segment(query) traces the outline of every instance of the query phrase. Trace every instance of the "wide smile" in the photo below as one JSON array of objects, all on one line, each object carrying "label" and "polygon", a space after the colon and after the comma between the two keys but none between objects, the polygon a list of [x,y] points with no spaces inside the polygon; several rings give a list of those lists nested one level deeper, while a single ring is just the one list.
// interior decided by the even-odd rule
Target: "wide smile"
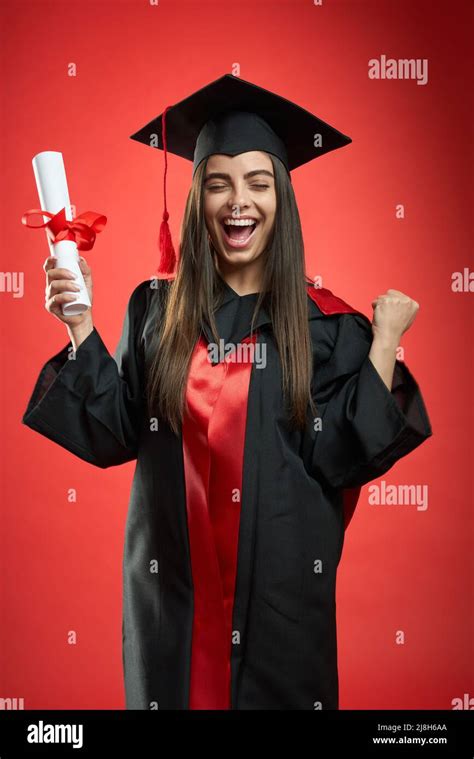
[{"label": "wide smile", "polygon": [[256,231],[260,223],[256,220],[253,224],[237,225],[232,224],[230,225],[226,224],[222,221],[219,225],[223,231],[224,242],[229,247],[235,249],[243,249],[249,246],[252,242]]}]

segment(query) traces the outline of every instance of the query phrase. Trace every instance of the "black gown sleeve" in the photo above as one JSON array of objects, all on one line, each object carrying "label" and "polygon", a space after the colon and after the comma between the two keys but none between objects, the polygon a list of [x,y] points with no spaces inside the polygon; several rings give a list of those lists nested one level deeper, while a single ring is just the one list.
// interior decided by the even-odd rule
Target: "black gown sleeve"
[{"label": "black gown sleeve", "polygon": [[365,316],[357,314],[345,314],[337,316],[335,344],[329,359],[315,368],[311,390],[321,418],[321,429],[314,432],[311,460],[312,471],[317,478],[322,478],[333,488],[349,488],[363,485],[387,472],[398,460],[412,451],[432,435],[432,428],[418,384],[403,361],[396,360],[391,391],[385,384],[368,356],[373,338],[371,323]]},{"label": "black gown sleeve", "polygon": [[143,404],[143,359],[140,343],[141,327],[146,310],[148,281],[144,281],[136,287],[129,299],[121,336],[114,357],[109,353],[96,327],[80,345],[75,353],[71,341],[46,362],[41,370],[21,422],[86,461],[103,469],[136,459]]}]

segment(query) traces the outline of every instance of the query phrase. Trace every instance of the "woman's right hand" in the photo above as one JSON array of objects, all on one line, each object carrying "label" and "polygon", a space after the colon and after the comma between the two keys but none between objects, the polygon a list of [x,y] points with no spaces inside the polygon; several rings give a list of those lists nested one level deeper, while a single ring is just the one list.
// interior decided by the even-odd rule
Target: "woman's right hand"
[{"label": "woman's right hand", "polygon": [[[46,310],[72,329],[75,329],[92,322],[91,306],[87,308],[81,315],[64,315],[61,307],[63,303],[73,302],[76,298],[71,291],[79,292],[80,288],[76,283],[75,276],[71,270],[63,268],[57,268],[57,259],[53,255],[45,260],[43,267],[46,274],[45,305]],[[85,259],[81,256],[79,264],[92,305],[92,277],[91,270]]]}]

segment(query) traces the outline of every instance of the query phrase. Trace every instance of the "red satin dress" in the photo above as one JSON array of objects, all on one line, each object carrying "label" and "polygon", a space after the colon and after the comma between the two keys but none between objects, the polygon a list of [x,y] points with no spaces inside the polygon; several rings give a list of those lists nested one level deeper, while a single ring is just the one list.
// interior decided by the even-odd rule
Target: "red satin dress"
[{"label": "red satin dress", "polygon": [[[207,340],[202,334],[195,347],[190,366],[186,392],[187,409],[182,425],[188,527],[194,594],[194,607],[190,678],[189,709],[229,709],[231,705],[231,679],[232,617],[236,575],[245,433],[252,349],[241,353],[231,350],[231,359],[217,356],[217,363],[210,363]],[[233,297],[215,313],[220,338],[228,343],[255,343],[257,333],[243,337],[250,329],[251,318],[258,294],[239,295],[232,290]]]}]

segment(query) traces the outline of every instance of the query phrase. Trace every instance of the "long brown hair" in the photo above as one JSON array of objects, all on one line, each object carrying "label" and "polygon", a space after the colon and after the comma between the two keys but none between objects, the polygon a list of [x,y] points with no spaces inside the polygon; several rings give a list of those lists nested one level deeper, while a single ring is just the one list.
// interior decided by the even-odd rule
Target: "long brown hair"
[{"label": "long brown hair", "polygon": [[[155,334],[159,347],[155,352],[148,372],[147,385],[148,410],[151,416],[158,416],[166,420],[178,435],[184,412],[186,382],[190,360],[204,319],[208,322],[217,344],[219,339],[213,312],[219,307],[224,291],[221,279],[216,271],[215,260],[216,253],[209,238],[204,216],[204,179],[207,163],[206,158],[197,168],[187,200],[181,231],[180,256],[175,279],[169,285],[161,324],[156,324]],[[282,367],[282,389],[287,405],[290,424],[301,428],[305,425],[308,402],[315,416],[316,409],[310,394],[312,355],[308,321],[308,301],[305,282],[304,249],[299,214],[290,177],[280,160],[267,153],[272,162],[275,176],[276,206],[275,221],[265,249],[261,255],[265,257],[263,280],[253,316],[251,328],[262,304],[268,309]]]}]

